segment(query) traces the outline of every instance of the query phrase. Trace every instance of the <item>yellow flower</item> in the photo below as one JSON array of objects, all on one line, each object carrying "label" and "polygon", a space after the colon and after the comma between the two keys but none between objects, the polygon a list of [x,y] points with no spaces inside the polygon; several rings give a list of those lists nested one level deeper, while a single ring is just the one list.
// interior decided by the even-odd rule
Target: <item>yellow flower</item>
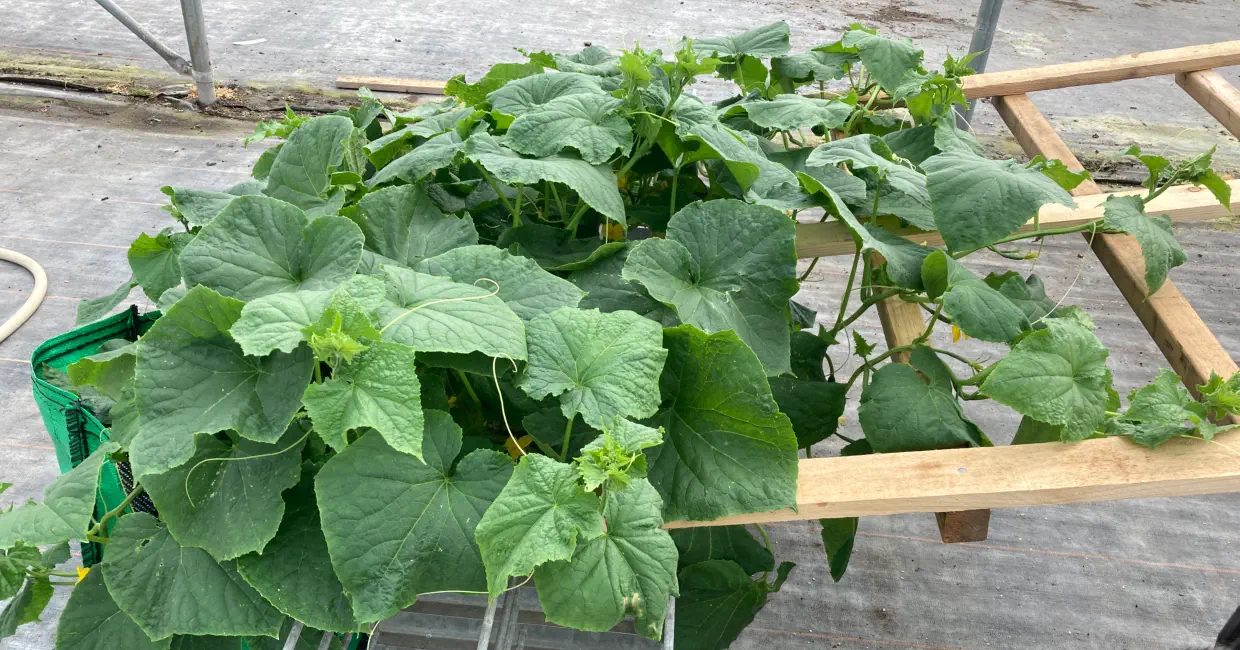
[{"label": "yellow flower", "polygon": [[79,583],[86,577],[91,568],[87,567],[77,566],[76,571],[78,576],[77,583]]},{"label": "yellow flower", "polygon": [[971,337],[965,333],[963,333],[961,329],[955,324],[953,324],[951,329],[952,333],[952,339],[954,343],[960,341],[962,337],[967,340]]},{"label": "yellow flower", "polygon": [[510,435],[505,441],[505,447],[511,457],[518,460],[523,455],[523,451],[533,440],[532,436],[526,435],[514,441]]}]

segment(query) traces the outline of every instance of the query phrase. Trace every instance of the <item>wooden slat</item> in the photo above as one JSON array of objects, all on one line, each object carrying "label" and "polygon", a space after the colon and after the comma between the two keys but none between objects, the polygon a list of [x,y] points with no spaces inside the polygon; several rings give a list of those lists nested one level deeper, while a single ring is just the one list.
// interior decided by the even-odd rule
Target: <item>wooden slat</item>
[{"label": "wooden slat", "polygon": [[[1233,213],[1240,213],[1240,179],[1228,181],[1232,188],[1231,214],[1203,187],[1181,186],[1173,187],[1152,202],[1148,208],[1151,213],[1166,214],[1174,221],[1198,221],[1228,216]],[[856,251],[851,235],[843,224],[837,221],[798,224],[796,243],[798,258],[804,258],[824,256],[851,255]],[[1102,204],[1109,194],[1080,195],[1080,187],[1098,188],[1092,181],[1087,181],[1078,188],[1077,209],[1056,205],[1047,205],[1038,213],[1042,228],[1068,227],[1101,218],[1103,214]],[[926,232],[911,228],[894,227],[895,220],[888,223],[892,230],[915,242],[938,246],[943,241],[937,232]],[[1117,195],[1144,194],[1142,190],[1113,193]],[[1032,221],[1022,227],[1022,231],[1033,231]]]},{"label": "wooden slat", "polygon": [[335,84],[337,88],[346,89],[355,89],[366,87],[373,91],[383,91],[422,94],[442,95],[447,82],[434,80],[411,79],[359,76],[341,76],[336,79]]},{"label": "wooden slat", "polygon": [[[1237,366],[1174,283],[1169,278],[1156,294],[1147,298],[1144,277],[1144,263],[1138,243],[1129,235],[1096,235],[1093,242],[1093,249],[1131,307],[1187,387],[1196,395],[1196,385],[1206,383],[1212,371],[1228,378],[1238,370]],[[995,107],[1026,152],[1031,156],[1039,154],[1049,159],[1059,159],[1072,169],[1081,169],[1081,164],[1026,95],[1014,95],[995,99]],[[1100,192],[1099,188],[1091,181],[1086,181],[1073,192],[1078,195]]]},{"label": "wooden slat", "polygon": [[1124,438],[1093,439],[1077,443],[1053,443],[810,459],[800,460],[796,509],[731,516],[708,522],[668,522],[666,528],[677,528],[921,512],[943,512],[993,508],[1027,507],[1135,498],[1184,496],[1240,491],[1240,431],[1229,431],[1216,437],[1217,444],[1178,438],[1150,451]]},{"label": "wooden slat", "polygon": [[1138,53],[1112,58],[973,75],[963,79],[962,88],[969,99],[1019,94],[1052,89],[1113,82],[1130,79],[1201,70],[1240,64],[1240,40],[1149,52]]},{"label": "wooden slat", "polygon": [[1220,74],[1213,70],[1205,70],[1196,72],[1180,73],[1176,75],[1176,82],[1192,97],[1227,129],[1233,135],[1240,139],[1240,90],[1225,80]]}]

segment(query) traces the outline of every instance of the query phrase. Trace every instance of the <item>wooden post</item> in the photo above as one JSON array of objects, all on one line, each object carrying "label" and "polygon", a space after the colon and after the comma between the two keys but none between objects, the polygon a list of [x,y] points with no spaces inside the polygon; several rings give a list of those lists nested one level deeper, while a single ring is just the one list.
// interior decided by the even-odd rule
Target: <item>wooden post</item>
[{"label": "wooden post", "polygon": [[[877,308],[887,344],[889,348],[908,345],[924,331],[925,324],[919,304],[902,301],[896,296],[878,303]],[[936,519],[940,532],[940,537],[944,543],[956,543],[982,541],[987,538],[990,513],[989,509],[969,510],[936,513]],[[897,362],[908,363],[910,354],[900,353],[891,358]]]},{"label": "wooden post", "polygon": [[[1174,283],[1169,278],[1157,293],[1148,297],[1144,276],[1144,263],[1139,244],[1128,234],[1099,234],[1094,236],[1092,248],[1131,307],[1189,390],[1198,397],[1197,386],[1206,383],[1212,371],[1227,378],[1238,371],[1237,366]],[[1026,153],[1060,160],[1071,169],[1079,170],[1084,168],[1026,94],[994,97],[995,107]],[[1092,181],[1086,180],[1073,191],[1074,195],[1100,194],[1101,190]],[[1086,240],[1090,239],[1091,233],[1084,233]]]},{"label": "wooden post", "polygon": [[1240,90],[1226,81],[1220,74],[1213,70],[1205,70],[1194,72],[1176,74],[1176,82],[1192,97],[1227,129],[1233,135],[1240,139]]}]

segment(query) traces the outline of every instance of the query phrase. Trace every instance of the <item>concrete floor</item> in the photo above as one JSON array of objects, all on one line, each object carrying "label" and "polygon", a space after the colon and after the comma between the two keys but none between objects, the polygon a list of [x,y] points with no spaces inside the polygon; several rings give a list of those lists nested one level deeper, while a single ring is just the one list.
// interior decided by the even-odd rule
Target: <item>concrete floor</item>
[{"label": "concrete floor", "polygon": [[[1205,648],[1240,598],[1240,496],[1202,497],[995,511],[987,543],[943,546],[929,514],[864,519],[849,573],[838,586],[828,579],[816,523],[770,525],[776,556],[800,566],[734,648]],[[51,449],[30,395],[28,358],[39,341],[71,328],[76,300],[108,293],[128,272],[123,252],[135,235],[168,225],[159,188],[166,183],[220,189],[243,179],[260,150],[240,147],[250,125],[193,118],[93,97],[67,101],[0,86],[0,245],[27,253],[45,265],[51,280],[48,299],[29,324],[0,346],[0,408],[8,425],[0,435],[0,479],[13,482],[0,506],[36,497],[57,472]],[[475,75],[519,45],[568,50],[588,38],[601,43],[661,45],[683,32],[709,34],[783,18],[793,24],[793,41],[803,46],[827,40],[849,21],[858,19],[923,40],[932,51],[967,42],[973,0],[934,3],[742,1],[727,3],[622,0],[605,12],[571,0],[539,3],[539,12],[485,10],[436,0],[412,7],[389,0],[367,3],[363,11],[342,11],[343,3],[264,3],[206,0],[216,62],[222,76],[254,82],[327,84],[337,72],[443,78],[460,69]],[[1164,1],[1029,0],[1008,2],[991,67],[999,69],[1236,38],[1240,15],[1237,0]],[[1239,147],[1167,78],[1041,94],[1036,99],[1081,155],[1138,141],[1194,150],[1219,141],[1225,158],[1240,159]],[[1093,314],[1112,353],[1109,363],[1121,392],[1150,380],[1165,362],[1083,243],[1074,237],[1050,244],[1037,267],[1053,297],[1065,293]],[[0,51],[102,53],[101,59],[156,68],[162,63],[87,0],[6,3],[0,23]],[[1225,223],[1177,227],[1191,261],[1171,275],[1234,357],[1240,357],[1240,320],[1235,310],[1240,234]],[[799,299],[828,314],[845,278],[843,262],[821,262]],[[171,42],[183,42],[173,3],[136,0],[125,5]],[[45,622],[0,643],[2,650],[50,650],[63,593],[48,610]],[[1005,410],[970,404],[970,415],[999,445],[1009,441],[1018,420]],[[5,264],[0,267],[0,315],[15,311],[31,285],[26,273]],[[876,317],[858,324],[870,341],[883,340]],[[978,126],[1001,134],[1003,128],[986,108]],[[857,434],[854,395],[845,429]],[[969,354],[986,348],[967,340],[954,348]],[[231,42],[267,37],[260,46],[231,46]]]}]

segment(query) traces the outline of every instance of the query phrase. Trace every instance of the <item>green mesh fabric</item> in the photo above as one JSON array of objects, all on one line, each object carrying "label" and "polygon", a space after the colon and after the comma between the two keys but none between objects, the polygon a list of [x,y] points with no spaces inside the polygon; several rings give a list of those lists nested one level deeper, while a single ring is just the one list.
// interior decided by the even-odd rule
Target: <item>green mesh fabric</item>
[{"label": "green mesh fabric", "polygon": [[[62,370],[77,360],[96,353],[104,342],[118,338],[134,341],[148,329],[160,313],[139,314],[135,306],[124,312],[79,328],[45,341],[32,353],[31,364],[34,399],[55,448],[59,467],[63,474],[81,462],[109,437],[109,432],[95,417],[79,404],[77,396],[47,383],[40,375],[40,369],[45,365]],[[125,494],[115,465],[109,461],[103,468],[95,516],[100,516],[121,502]],[[90,566],[102,560],[100,545],[82,543],[83,565]]]}]

